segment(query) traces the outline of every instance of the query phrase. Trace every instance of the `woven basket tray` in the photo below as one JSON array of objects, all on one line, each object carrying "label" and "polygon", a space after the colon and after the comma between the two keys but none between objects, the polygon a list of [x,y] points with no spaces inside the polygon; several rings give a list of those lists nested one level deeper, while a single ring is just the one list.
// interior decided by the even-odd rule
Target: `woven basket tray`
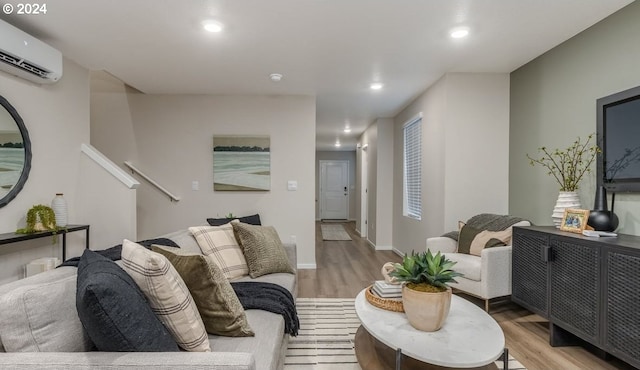
[{"label": "woven basket tray", "polygon": [[402,301],[397,299],[381,298],[374,294],[371,290],[373,286],[369,286],[365,291],[365,296],[368,302],[374,306],[383,309],[396,312],[404,312]]}]

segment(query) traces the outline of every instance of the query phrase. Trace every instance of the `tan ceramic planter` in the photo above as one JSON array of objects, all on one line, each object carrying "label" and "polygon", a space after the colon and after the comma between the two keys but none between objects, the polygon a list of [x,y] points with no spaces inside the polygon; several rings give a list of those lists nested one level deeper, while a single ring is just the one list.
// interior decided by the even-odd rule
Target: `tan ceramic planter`
[{"label": "tan ceramic planter", "polygon": [[439,330],[442,326],[449,312],[452,292],[450,287],[445,291],[438,293],[421,292],[410,289],[405,286],[402,289],[402,300],[405,312],[407,316],[409,323],[416,329],[423,331],[431,332]]}]

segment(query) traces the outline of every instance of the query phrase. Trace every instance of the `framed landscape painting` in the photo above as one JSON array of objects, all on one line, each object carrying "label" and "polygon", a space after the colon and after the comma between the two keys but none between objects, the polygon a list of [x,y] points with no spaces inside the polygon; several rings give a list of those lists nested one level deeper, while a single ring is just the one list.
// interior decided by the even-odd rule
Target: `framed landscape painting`
[{"label": "framed landscape painting", "polygon": [[213,157],[214,191],[270,191],[270,136],[213,136]]}]

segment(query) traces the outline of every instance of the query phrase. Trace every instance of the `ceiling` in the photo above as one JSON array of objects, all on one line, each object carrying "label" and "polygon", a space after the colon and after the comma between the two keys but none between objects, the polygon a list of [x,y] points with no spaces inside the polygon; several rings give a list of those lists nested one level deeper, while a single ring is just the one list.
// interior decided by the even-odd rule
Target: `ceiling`
[{"label": "ceiling", "polygon": [[[75,0],[57,0],[49,3],[46,15],[0,15],[5,20],[59,49],[64,55],[91,70],[105,70],[141,92],[153,94],[278,94],[311,95],[316,97],[317,150],[354,150],[357,138],[376,118],[392,117],[446,72],[473,72],[508,73],[582,31],[626,5],[633,0],[270,0],[113,0],[109,1]],[[202,21],[212,18],[224,24],[224,30],[218,34],[203,31]],[[462,26],[470,30],[469,37],[453,40],[449,35],[450,29]],[[269,80],[270,73],[280,73],[285,76],[278,84]],[[381,82],[385,87],[376,91],[369,89],[371,82]],[[348,135],[342,131],[347,124],[353,129]],[[343,145],[339,148],[333,146],[338,138]],[[2,3],[18,3],[11,0]]]}]

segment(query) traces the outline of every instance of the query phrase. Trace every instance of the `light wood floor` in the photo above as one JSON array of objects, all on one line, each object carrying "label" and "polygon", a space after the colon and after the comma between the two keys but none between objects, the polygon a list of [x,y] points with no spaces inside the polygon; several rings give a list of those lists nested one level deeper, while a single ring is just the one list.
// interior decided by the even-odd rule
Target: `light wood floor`
[{"label": "light wood floor", "polygon": [[[338,298],[353,298],[364,288],[371,285],[373,281],[383,279],[379,269],[387,261],[399,262],[402,258],[390,251],[374,251],[372,247],[358,235],[353,222],[343,224],[354,241],[323,241],[320,230],[320,223],[316,222],[316,270],[298,270],[299,297]],[[548,321],[511,302],[492,305],[491,314],[503,329],[507,347],[512,355],[530,370],[615,369],[633,369],[633,367],[614,358],[605,361],[581,347],[550,347]],[[482,302],[472,297],[461,295],[477,304],[482,307]]]}]

